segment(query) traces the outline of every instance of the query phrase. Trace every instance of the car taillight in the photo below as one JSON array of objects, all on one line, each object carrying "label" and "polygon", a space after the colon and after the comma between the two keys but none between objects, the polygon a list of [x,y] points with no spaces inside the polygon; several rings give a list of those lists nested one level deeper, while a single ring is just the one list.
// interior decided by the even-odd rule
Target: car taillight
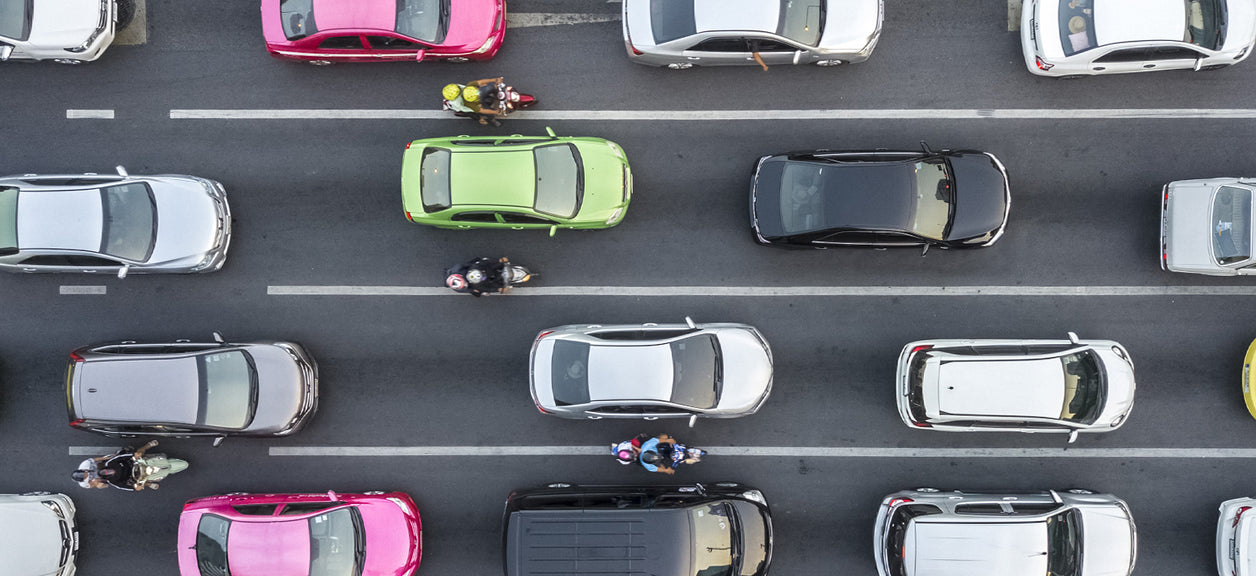
[{"label": "car taillight", "polygon": [[1040,70],[1045,70],[1043,71],[1050,70],[1055,65],[1047,63],[1040,58],[1036,56],[1035,58],[1035,62],[1037,66]]},{"label": "car taillight", "polygon": [[70,426],[77,428],[78,428],[82,427],[85,421],[84,419],[77,419],[70,421]]},{"label": "car taillight", "polygon": [[405,213],[407,218],[410,222],[414,222],[414,219],[411,213],[407,211]]},{"label": "car taillight", "polygon": [[1250,506],[1244,506],[1239,508],[1233,520],[1232,527],[1236,527],[1245,511],[1252,509]]},{"label": "car taillight", "polygon": [[934,346],[930,345],[919,345],[912,348],[910,354],[915,354],[921,351],[930,349]]},{"label": "car taillight", "polygon": [[913,502],[913,500],[909,498],[892,498],[889,503],[889,507],[893,507],[900,504]]},{"label": "car taillight", "polygon": [[538,341],[551,334],[555,331],[552,330],[547,330],[538,334],[536,338]]},{"label": "car taillight", "polygon": [[914,421],[910,423],[912,426],[924,428],[932,428],[931,424],[924,422],[918,422]]},{"label": "car taillight", "polygon": [[71,360],[76,363],[84,362],[84,358],[76,353],[71,351],[70,356]]},{"label": "car taillight", "polygon": [[634,55],[642,55],[644,54],[641,50],[636,49],[632,42],[630,34],[625,26],[625,36],[627,40],[628,46],[631,51]]},{"label": "car taillight", "polygon": [[410,149],[413,142],[410,142],[406,144],[405,149]]}]

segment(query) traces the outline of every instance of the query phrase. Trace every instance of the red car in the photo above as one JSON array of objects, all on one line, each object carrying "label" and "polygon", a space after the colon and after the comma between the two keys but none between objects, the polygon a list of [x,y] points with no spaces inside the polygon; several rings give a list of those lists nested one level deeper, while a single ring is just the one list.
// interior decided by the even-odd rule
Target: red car
[{"label": "red car", "polygon": [[413,500],[405,493],[340,494],[328,492],[324,494],[233,494],[195,499],[186,503],[181,514],[178,532],[178,560],[181,576],[410,576],[420,564],[422,549],[421,519]]},{"label": "red car", "polygon": [[261,0],[261,12],[264,36],[270,53],[277,58],[298,60],[320,65],[342,62],[446,60],[450,61],[487,60],[494,56],[502,44],[505,30],[505,0]]}]

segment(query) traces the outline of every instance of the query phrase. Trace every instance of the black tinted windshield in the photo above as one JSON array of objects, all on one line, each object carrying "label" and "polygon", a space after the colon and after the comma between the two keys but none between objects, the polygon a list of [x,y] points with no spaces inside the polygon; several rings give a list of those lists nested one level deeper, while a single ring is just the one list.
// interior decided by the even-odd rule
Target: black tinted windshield
[{"label": "black tinted windshield", "polygon": [[1219,50],[1224,43],[1226,19],[1226,8],[1223,0],[1186,0],[1187,27],[1185,41],[1212,50]]},{"label": "black tinted windshield", "polygon": [[1060,419],[1086,424],[1093,424],[1099,416],[1104,402],[1104,381],[1101,361],[1093,350],[1089,350],[1061,357],[1065,376],[1065,398]]},{"label": "black tinted windshield", "polygon": [[1214,199],[1212,209],[1212,241],[1215,260],[1222,265],[1246,261],[1251,258],[1250,242],[1252,234],[1251,225],[1251,190],[1225,186],[1219,189]]},{"label": "black tinted windshield", "polygon": [[201,355],[197,357],[200,386],[200,404],[198,412],[197,424],[220,428],[243,429],[251,422],[256,404],[256,374],[250,357],[240,349]]},{"label": "black tinted windshield", "polygon": [[739,543],[733,541],[734,529],[734,521],[731,517],[732,510],[725,502],[699,505],[689,510],[689,520],[693,536],[693,576],[727,576],[732,575],[735,549]]},{"label": "black tinted windshield", "polygon": [[650,0],[650,20],[652,28],[653,38],[656,44],[660,44],[696,34],[696,27],[694,11],[694,0]]},{"label": "black tinted windshield", "polygon": [[588,374],[588,359],[590,346],[584,343],[559,339],[554,345],[551,367],[554,399],[558,406],[589,403],[590,398],[587,378]]},{"label": "black tinted windshield", "polygon": [[1081,542],[1082,530],[1080,513],[1075,509],[1052,516],[1047,520],[1048,542],[1048,571],[1047,576],[1075,576],[1079,573],[1081,565]]},{"label": "black tinted windshield", "polygon": [[347,507],[309,518],[311,566],[309,576],[359,576],[363,570],[365,536],[362,529],[362,521],[356,508]]},{"label": "black tinted windshield", "polygon": [[703,334],[670,343],[673,363],[673,388],[671,401],[678,404],[699,408],[714,408],[717,402],[720,385],[720,354],[718,342],[713,335]]},{"label": "black tinted windshield", "polygon": [[32,21],[33,5],[33,0],[0,0],[0,36],[21,41],[28,41]]},{"label": "black tinted windshield", "polygon": [[297,40],[317,32],[313,9],[313,0],[280,0],[281,23],[287,40]]},{"label": "black tinted windshield", "polygon": [[206,514],[201,516],[198,526],[195,547],[197,563],[201,576],[230,576],[227,555],[227,539],[231,521],[215,515]]},{"label": "black tinted windshield", "polygon": [[101,190],[103,226],[101,252],[124,259],[143,262],[150,256],[155,241],[157,230],[157,217],[155,201],[148,186],[143,183],[128,183],[105,188]]},{"label": "black tinted windshield", "polygon": [[400,34],[428,43],[437,44],[444,42],[448,29],[451,0],[397,0],[397,13],[395,31]]},{"label": "black tinted windshield", "polygon": [[822,31],[825,12],[825,0],[781,0],[781,11],[780,22],[777,32],[780,35],[812,47],[818,44]]}]

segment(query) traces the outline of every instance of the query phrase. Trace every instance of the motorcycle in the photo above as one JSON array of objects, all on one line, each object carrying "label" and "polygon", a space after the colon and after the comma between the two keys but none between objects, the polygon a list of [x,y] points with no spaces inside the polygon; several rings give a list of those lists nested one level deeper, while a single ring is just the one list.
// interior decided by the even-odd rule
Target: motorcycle
[{"label": "motorcycle", "polygon": [[648,471],[673,474],[678,467],[685,464],[696,464],[708,453],[704,449],[688,446],[665,434],[652,437],[647,434],[641,434],[633,439],[612,444],[611,451],[619,463],[627,465],[637,463]]},{"label": "motorcycle", "polygon": [[[172,475],[187,469],[189,465],[186,461],[158,453],[146,453],[147,449],[156,445],[156,440],[137,451],[127,448],[121,449],[113,454],[85,461],[76,472],[75,479],[80,481],[84,487],[96,487],[105,484],[124,491],[135,491],[147,488],[154,489],[159,488],[157,483]],[[77,474],[84,472],[81,477]]]},{"label": "motorcycle", "polygon": [[525,267],[513,264],[503,257],[497,260],[486,258],[478,258],[462,265],[446,270],[446,286],[460,293],[468,293],[477,296],[494,293],[505,293],[511,288],[528,282],[534,275]]},{"label": "motorcycle", "polygon": [[516,110],[533,106],[538,102],[534,96],[522,93],[498,79],[495,83],[472,90],[470,101],[479,103],[481,109],[486,106],[497,111],[497,114],[478,114],[473,107],[468,104],[468,85],[456,84],[447,85],[442,92],[443,100],[442,109],[453,112],[455,116],[478,119],[482,118],[490,120],[497,124],[499,119],[504,118]]}]

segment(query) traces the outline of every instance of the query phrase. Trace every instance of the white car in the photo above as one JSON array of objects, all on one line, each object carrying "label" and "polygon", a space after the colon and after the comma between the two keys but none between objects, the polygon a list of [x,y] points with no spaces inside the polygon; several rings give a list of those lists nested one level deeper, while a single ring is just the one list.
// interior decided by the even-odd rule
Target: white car
[{"label": "white car", "polygon": [[97,60],[114,40],[117,17],[117,0],[0,0],[0,61],[17,60],[51,60],[65,64],[77,64]]},{"label": "white car", "polygon": [[1250,275],[1256,274],[1256,260],[1252,253],[1253,222],[1252,197],[1256,184],[1256,179],[1226,178],[1172,181],[1163,188],[1160,238],[1161,242],[1161,268],[1168,271],[1221,276]]},{"label": "white car", "polygon": [[1068,433],[1072,443],[1080,432],[1107,432],[1119,428],[1131,412],[1136,387],[1132,362],[1123,346],[1110,340],[1081,340],[1070,331],[1068,340],[933,340],[908,343],[900,355],[897,372],[898,408],[902,420],[911,427],[944,431],[1015,431],[1029,433]]},{"label": "white car", "polygon": [[1234,64],[1248,57],[1256,40],[1256,0],[1025,0],[1022,15],[1021,35],[1023,56],[1029,71],[1037,75],[1059,77],[1187,69],[1212,70]]},{"label": "white car", "polygon": [[1217,568],[1219,576],[1242,576],[1251,575],[1256,563],[1256,555],[1253,551],[1256,541],[1253,537],[1253,523],[1256,519],[1256,512],[1249,513],[1256,505],[1256,498],[1237,498],[1223,502],[1219,508],[1219,516],[1217,528],[1216,553]]},{"label": "white car", "polygon": [[75,520],[76,507],[67,495],[44,492],[36,492],[20,495],[0,495],[0,559],[0,576],[73,576],[77,570],[74,563],[79,546],[78,529]]}]

